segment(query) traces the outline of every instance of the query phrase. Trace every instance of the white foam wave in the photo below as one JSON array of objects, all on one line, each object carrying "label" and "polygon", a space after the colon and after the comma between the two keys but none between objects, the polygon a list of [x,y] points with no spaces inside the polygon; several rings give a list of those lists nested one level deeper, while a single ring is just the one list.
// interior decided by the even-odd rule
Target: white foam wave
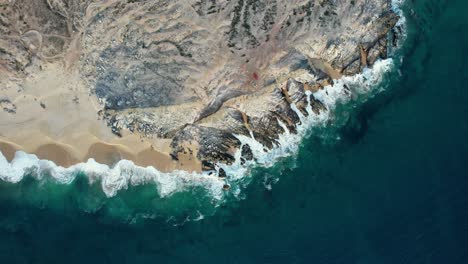
[{"label": "white foam wave", "polygon": [[88,176],[90,183],[100,181],[104,193],[109,197],[115,196],[119,190],[126,189],[131,185],[141,185],[147,183],[155,183],[160,197],[166,197],[178,191],[186,190],[187,188],[199,186],[208,189],[215,199],[221,199],[223,195],[222,189],[224,182],[215,177],[199,173],[191,173],[183,171],[175,171],[168,173],[161,172],[153,167],[141,167],[128,160],[121,160],[112,167],[98,163],[94,159],[90,159],[85,163],[80,163],[67,168],[57,166],[54,162],[46,160],[41,160],[35,155],[26,153],[22,151],[17,151],[13,160],[9,163],[0,151],[0,180],[8,182],[16,183],[22,180],[25,175],[30,175],[40,180],[46,176],[50,177],[59,183],[64,184],[70,184],[80,172]]},{"label": "white foam wave", "polygon": [[406,18],[402,9],[402,7],[405,2],[405,0],[391,0],[391,5],[392,11],[398,15],[399,16],[399,20],[397,22],[395,26],[401,29],[401,34],[399,37],[398,42],[398,46],[400,46],[402,42],[406,39],[407,35],[406,24]]},{"label": "white foam wave", "polygon": [[[372,68],[365,68],[362,73],[354,76],[346,76],[339,80],[335,80],[334,85],[330,85],[314,93],[306,92],[308,102],[306,109],[308,114],[306,117],[297,107],[295,103],[291,104],[291,109],[298,115],[300,122],[296,128],[298,133],[290,133],[285,124],[278,120],[279,125],[284,128],[284,133],[280,134],[276,144],[273,148],[269,150],[251,135],[250,137],[243,135],[234,135],[241,141],[241,146],[235,156],[235,161],[232,165],[218,164],[219,167],[225,170],[229,180],[237,180],[245,175],[253,166],[270,167],[280,158],[293,155],[297,152],[303,138],[312,127],[324,126],[329,119],[333,116],[333,112],[338,104],[347,102],[353,98],[362,94],[366,94],[377,87],[382,80],[384,73],[388,72],[393,66],[393,60],[391,59],[377,61]],[[241,150],[244,145],[248,145],[252,152],[255,161],[245,161],[243,166],[241,160]],[[327,109],[317,114],[312,110],[311,103],[311,97],[321,102]]]}]

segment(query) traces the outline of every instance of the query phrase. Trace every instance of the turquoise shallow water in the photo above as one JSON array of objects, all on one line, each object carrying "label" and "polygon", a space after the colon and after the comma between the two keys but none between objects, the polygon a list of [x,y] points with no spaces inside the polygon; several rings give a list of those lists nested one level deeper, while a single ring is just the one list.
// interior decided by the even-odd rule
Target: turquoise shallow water
[{"label": "turquoise shallow water", "polygon": [[[84,175],[70,185],[60,185],[46,180],[41,182],[28,178],[17,184],[0,183],[0,263],[156,263],[451,263],[468,263],[468,118],[467,64],[468,52],[468,19],[465,14],[468,2],[461,0],[407,0],[408,37],[402,51],[403,61],[399,72],[390,73],[382,85],[387,89],[359,107],[345,106],[338,109],[336,123],[343,124],[316,131],[304,143],[296,159],[281,160],[274,168],[255,170],[251,182],[242,192],[243,200],[230,199],[216,209],[202,189],[176,194],[168,199],[157,198],[152,185],[134,187],[110,199],[106,198],[97,184],[90,187]],[[184,219],[195,219],[204,214],[206,219],[184,223]]]}]

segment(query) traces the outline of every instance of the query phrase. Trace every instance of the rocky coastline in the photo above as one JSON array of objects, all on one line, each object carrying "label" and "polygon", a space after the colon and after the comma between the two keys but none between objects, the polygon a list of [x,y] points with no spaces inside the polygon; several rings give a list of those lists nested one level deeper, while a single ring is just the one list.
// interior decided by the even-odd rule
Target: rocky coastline
[{"label": "rocky coastline", "polygon": [[[306,117],[309,101],[314,114],[326,110],[326,105],[306,92],[315,93],[344,76],[353,76],[388,56],[388,45],[396,45],[398,16],[392,10],[389,0],[310,0],[306,1],[242,0],[139,1],[35,0],[0,1],[0,107],[0,150],[12,159],[14,150],[23,150],[67,166],[86,159],[118,152],[118,156],[97,160],[111,165],[121,159],[130,159],[143,166],[154,166],[162,170],[214,171],[219,163],[232,164],[240,147],[242,162],[254,159],[250,146],[242,144],[236,135],[252,137],[263,145],[266,152],[277,144],[278,136],[286,131],[296,134],[296,127],[301,121],[292,104]],[[67,162],[57,162],[48,151],[37,151],[44,143],[61,145],[69,157]],[[86,122],[90,135],[83,141],[76,135]],[[106,151],[89,151],[97,142],[106,146]],[[36,144],[21,142],[34,133]],[[34,123],[41,115],[44,120]],[[20,138],[16,130],[23,130]]]}]

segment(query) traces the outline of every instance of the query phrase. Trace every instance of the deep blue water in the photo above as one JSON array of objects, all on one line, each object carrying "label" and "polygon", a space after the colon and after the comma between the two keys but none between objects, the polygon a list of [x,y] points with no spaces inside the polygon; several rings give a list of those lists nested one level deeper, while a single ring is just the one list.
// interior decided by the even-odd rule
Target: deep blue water
[{"label": "deep blue water", "polygon": [[[143,186],[126,191],[109,200],[97,188],[80,178],[67,187],[27,179],[18,184],[0,183],[0,263],[357,263],[361,264],[382,263],[468,263],[468,33],[468,0],[408,0],[406,6],[409,35],[401,52],[404,59],[399,73],[395,72],[386,79],[386,90],[353,111],[343,126],[329,131],[329,135],[313,134],[303,145],[297,158],[284,159],[274,168],[256,170],[242,200],[229,201],[215,209],[209,206],[209,198],[204,197],[201,190],[171,198],[171,202],[165,202],[152,196],[154,186]],[[205,220],[177,225],[185,215],[192,215],[197,209],[207,215]],[[154,219],[140,217],[134,222],[128,216],[144,216],[149,212],[162,214]],[[273,185],[271,190],[265,188],[265,183]],[[172,213],[177,219],[167,219]]]}]

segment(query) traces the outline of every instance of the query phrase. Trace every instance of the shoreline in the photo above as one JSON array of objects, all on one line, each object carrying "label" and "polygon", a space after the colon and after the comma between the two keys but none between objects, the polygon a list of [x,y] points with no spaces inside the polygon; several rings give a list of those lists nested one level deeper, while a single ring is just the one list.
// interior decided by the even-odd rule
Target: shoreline
[{"label": "shoreline", "polygon": [[[181,154],[176,161],[170,154],[172,140],[159,138],[155,139],[142,138],[138,135],[127,132],[120,137],[112,133],[103,120],[98,117],[94,102],[86,95],[87,100],[80,101],[79,109],[72,112],[75,116],[69,116],[66,122],[58,123],[52,122],[45,125],[44,120],[64,119],[63,115],[71,114],[58,109],[64,106],[62,102],[58,102],[54,96],[42,96],[40,102],[46,102],[48,107],[52,108],[38,116],[32,108],[41,107],[37,100],[26,100],[27,96],[23,95],[19,100],[15,100],[13,104],[18,105],[18,112],[12,115],[0,111],[0,121],[6,114],[12,120],[18,118],[27,120],[22,122],[13,122],[6,119],[6,123],[0,122],[0,128],[8,128],[0,131],[0,151],[9,163],[13,160],[17,151],[22,151],[28,154],[36,155],[38,159],[50,161],[63,168],[68,168],[93,159],[98,163],[112,167],[121,161],[130,161],[141,168],[152,167],[163,173],[170,173],[176,171],[184,171],[188,173],[201,173],[203,169],[201,161],[196,158],[197,146],[193,145],[185,146],[195,151]],[[336,92],[340,93],[344,91],[335,91],[330,94],[326,92],[324,88],[314,93],[315,98],[320,98],[325,105],[337,103],[335,98],[330,102],[323,100],[324,93],[328,96],[335,96]],[[365,73],[363,72],[355,76],[350,77],[344,76],[334,81],[340,83],[357,78]],[[66,97],[72,98],[74,93],[62,90],[61,98]],[[221,169],[226,171],[230,165],[219,164]],[[32,90],[41,89],[41,83],[34,82],[37,86]],[[297,110],[299,119],[306,118]],[[51,70],[55,70],[56,65],[50,64]],[[373,77],[368,76],[372,83]],[[28,111],[21,112],[25,107]],[[45,75],[51,74],[46,70]],[[63,74],[69,78],[69,74]],[[16,142],[24,142],[20,145]],[[31,103],[37,106],[30,106]],[[79,129],[74,130],[78,125]],[[332,85],[328,85],[334,90]]]},{"label": "shoreline", "polygon": [[[213,172],[223,178],[234,163],[246,164],[258,163],[258,157],[288,146],[278,146],[275,141],[284,134],[298,134],[298,126],[303,124],[307,116],[330,110],[326,105],[336,103],[325,89],[336,81],[340,83],[349,78],[355,78],[379,59],[387,58],[387,39],[383,37],[399,19],[392,13],[384,17],[374,26],[360,25],[371,32],[355,30],[373,40],[372,44],[359,44],[359,54],[354,54],[352,43],[343,47],[351,57],[342,60],[343,65],[324,58],[335,58],[334,54],[323,54],[329,47],[317,45],[318,51],[307,50],[303,47],[299,53],[277,51],[277,57],[270,59],[276,61],[275,67],[269,68],[248,69],[250,60],[241,63],[242,68],[233,75],[227,73],[225,80],[238,79],[238,74],[252,74],[254,80],[241,80],[231,87],[246,89],[247,95],[233,95],[222,89],[224,82],[220,80],[215,86],[222,90],[193,91],[198,99],[183,98],[179,101],[165,99],[176,95],[168,94],[160,106],[150,109],[153,103],[144,92],[137,89],[130,94],[121,96],[121,83],[114,83],[119,90],[104,89],[113,79],[109,77],[104,83],[89,85],[94,79],[88,76],[85,68],[67,66],[77,62],[78,58],[38,64],[31,62],[24,79],[3,78],[0,88],[0,149],[10,163],[18,151],[36,155],[39,159],[51,161],[60,167],[65,168],[94,159],[98,163],[112,167],[122,161],[130,161],[140,167],[153,167],[162,172],[171,172],[178,170],[189,172]],[[289,65],[301,58],[306,58],[311,71],[303,69],[291,70]],[[125,75],[122,85],[129,86],[137,85]],[[74,54],[81,49],[72,44],[66,54]],[[349,87],[345,85],[335,95],[340,96],[349,92]],[[95,63],[83,64],[95,73]],[[140,99],[142,108],[131,108]],[[265,81],[260,89],[256,88],[259,80]],[[307,92],[315,94],[312,100]],[[243,141],[235,135],[245,136]],[[108,93],[109,98],[99,93]],[[124,110],[119,110],[121,105],[125,105]],[[269,78],[276,76],[272,83]],[[291,73],[301,80],[296,80]],[[360,59],[353,60],[354,55]],[[99,87],[105,90],[96,91]]]},{"label": "shoreline", "polygon": [[[62,184],[67,184],[73,181],[77,172],[84,172],[88,177],[90,182],[101,181],[102,188],[107,197],[114,197],[119,190],[125,189],[130,186],[153,182],[158,186],[158,193],[163,197],[187,187],[202,186],[208,190],[217,199],[221,199],[225,191],[231,189],[238,190],[237,182],[245,176],[254,167],[270,167],[280,158],[294,155],[311,127],[326,125],[330,114],[338,103],[344,103],[353,99],[348,95],[352,90],[354,94],[369,94],[381,82],[383,77],[393,66],[393,59],[379,60],[372,68],[367,68],[361,73],[355,76],[346,76],[316,92],[307,91],[307,95],[309,104],[306,108],[308,115],[304,116],[294,103],[290,106],[299,117],[300,122],[296,124],[297,133],[286,132],[279,135],[278,145],[266,153],[262,144],[253,137],[238,135],[241,145],[236,151],[234,164],[219,163],[215,173],[202,173],[195,168],[201,168],[201,163],[190,158],[192,153],[183,156],[176,162],[167,154],[153,150],[149,144],[137,139],[134,135],[123,135],[121,139],[114,135],[111,144],[95,136],[85,135],[80,129],[80,149],[87,151],[80,154],[85,158],[93,154],[93,160],[83,159],[67,168],[52,165],[50,159],[56,159],[63,164],[72,163],[71,152],[79,153],[78,149],[62,143],[57,144],[46,137],[35,135],[30,138],[28,147],[36,152],[16,152],[17,162],[12,163],[4,160],[0,154],[0,166],[5,170],[0,175],[1,179],[8,182],[20,182],[24,176],[30,173],[30,168],[37,168],[33,172],[34,177],[41,178],[44,172]],[[0,151],[5,151],[5,156],[12,157],[14,152],[19,149],[26,150],[23,146],[17,145],[0,137]],[[309,102],[312,96],[327,106],[326,111],[315,114]],[[241,153],[244,145],[248,145],[251,149],[254,160],[242,162]],[[118,159],[111,158],[116,151],[121,155]],[[160,141],[160,147],[168,145]],[[30,154],[44,155],[38,158]],[[159,165],[152,165],[157,161],[162,161]],[[167,160],[158,159],[166,155]],[[130,144],[135,151],[129,151]],[[50,154],[60,152],[54,156]],[[47,156],[47,160],[42,159]]]},{"label": "shoreline", "polygon": [[35,155],[41,160],[46,160],[54,162],[58,166],[68,168],[80,163],[85,163],[92,158],[97,162],[111,167],[122,160],[129,160],[133,162],[138,166],[145,167],[153,166],[162,172],[170,172],[177,169],[182,169],[195,172],[201,172],[201,166],[199,169],[195,161],[190,165],[190,160],[183,164],[179,164],[171,158],[168,154],[158,151],[151,147],[143,148],[138,151],[131,151],[129,147],[122,144],[112,144],[96,139],[96,141],[90,145],[87,153],[81,153],[75,148],[69,145],[58,142],[51,141],[47,141],[37,144],[36,148],[32,150],[21,146],[5,139],[0,138],[0,151],[7,161],[11,163],[15,156],[17,151],[22,151],[26,153]]},{"label": "shoreline", "polygon": [[38,156],[39,159],[49,160],[62,167],[68,167],[86,161],[91,158],[102,164],[112,166],[121,160],[130,160],[143,167],[152,166],[163,172],[178,170],[201,172],[202,168],[201,163],[195,156],[190,154],[180,155],[179,160],[174,160],[170,154],[170,140],[159,138],[144,138],[134,133],[126,133],[119,137],[115,135],[98,114],[100,107],[99,102],[89,94],[89,90],[84,82],[76,72],[64,70],[60,65],[49,63],[41,71],[27,78],[24,83],[18,85],[13,82],[7,82],[7,89],[2,90],[2,98],[8,99],[9,106],[14,106],[14,112],[9,112],[4,109],[0,109],[0,150],[9,162],[13,159],[16,151],[21,151]]}]

